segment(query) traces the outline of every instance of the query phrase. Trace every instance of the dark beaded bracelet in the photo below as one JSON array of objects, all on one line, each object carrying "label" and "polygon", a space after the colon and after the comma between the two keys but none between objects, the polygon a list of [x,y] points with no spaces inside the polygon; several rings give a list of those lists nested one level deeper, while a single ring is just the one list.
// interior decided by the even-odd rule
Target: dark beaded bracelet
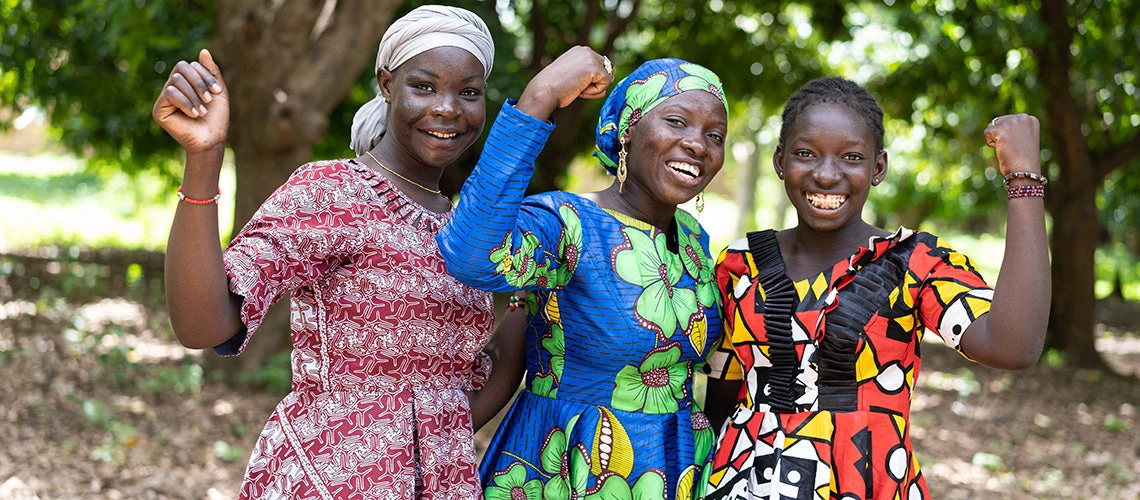
[{"label": "dark beaded bracelet", "polygon": [[1037,173],[1025,171],[1015,171],[1003,176],[1003,182],[1005,186],[1009,186],[1012,181],[1016,179],[1027,179],[1038,182],[1043,186],[1048,183],[1048,179],[1042,175]]},{"label": "dark beaded bracelet", "polygon": [[1045,190],[1043,185],[1025,185],[1021,186],[1014,186],[1007,189],[1009,199],[1025,197],[1044,197]]}]

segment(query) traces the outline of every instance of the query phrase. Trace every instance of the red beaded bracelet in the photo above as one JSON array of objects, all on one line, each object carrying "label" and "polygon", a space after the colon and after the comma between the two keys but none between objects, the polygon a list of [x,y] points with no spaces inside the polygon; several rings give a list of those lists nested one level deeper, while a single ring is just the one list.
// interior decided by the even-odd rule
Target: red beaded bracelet
[{"label": "red beaded bracelet", "polygon": [[196,199],[187,197],[182,191],[182,186],[180,185],[176,193],[177,196],[180,201],[195,205],[201,205],[216,204],[219,202],[221,195],[220,186],[217,195],[209,199]]},{"label": "red beaded bracelet", "polygon": [[1048,179],[1042,175],[1034,172],[1022,171],[1015,171],[1003,176],[1003,184],[1008,187],[1013,180],[1018,179],[1027,179],[1038,182],[1039,182],[1042,187],[1048,183]]},{"label": "red beaded bracelet", "polygon": [[1043,185],[1024,185],[1020,186],[1015,186],[1007,188],[1009,200],[1010,199],[1025,197],[1044,197],[1045,190]]}]

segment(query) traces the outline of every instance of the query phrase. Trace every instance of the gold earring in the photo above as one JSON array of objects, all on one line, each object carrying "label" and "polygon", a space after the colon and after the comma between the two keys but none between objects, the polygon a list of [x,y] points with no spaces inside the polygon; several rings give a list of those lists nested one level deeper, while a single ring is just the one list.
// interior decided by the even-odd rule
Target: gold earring
[{"label": "gold earring", "polygon": [[626,158],[627,154],[625,147],[626,141],[624,136],[620,136],[619,141],[621,145],[619,152],[618,166],[616,172],[616,176],[619,183],[619,194],[622,193],[623,186],[628,174]]},{"label": "gold earring", "polygon": [[705,205],[705,201],[703,195],[703,191],[696,195],[695,202],[695,208],[697,212],[697,218],[699,219]]}]

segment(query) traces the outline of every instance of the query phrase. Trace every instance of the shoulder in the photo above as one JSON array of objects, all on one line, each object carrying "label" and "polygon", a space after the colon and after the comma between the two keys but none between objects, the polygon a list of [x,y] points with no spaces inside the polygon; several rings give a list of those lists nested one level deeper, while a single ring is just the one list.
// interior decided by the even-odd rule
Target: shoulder
[{"label": "shoulder", "polygon": [[752,260],[750,254],[750,248],[748,238],[744,237],[734,241],[720,251],[716,261],[717,268],[723,272],[728,272],[732,274],[739,275],[751,274],[751,270],[749,264]]},{"label": "shoulder", "polygon": [[361,181],[365,176],[367,168],[351,160],[343,159],[334,159],[306,163],[300,166],[290,175],[288,183],[298,183],[302,184],[317,183],[332,181]]},{"label": "shoulder", "polygon": [[348,160],[326,160],[303,164],[292,173],[286,182],[275,191],[266,201],[264,205],[274,205],[284,210],[349,209],[369,199],[368,193],[376,186],[374,176],[370,178],[367,167]]},{"label": "shoulder", "polygon": [[524,207],[535,208],[559,214],[564,220],[568,217],[579,219],[588,216],[594,203],[581,196],[563,191],[550,191],[526,197],[523,202]]},{"label": "shoulder", "polygon": [[951,246],[949,242],[938,236],[928,232],[922,231],[916,231],[910,237],[911,245],[914,249],[915,253],[924,253],[929,255],[942,257],[952,253],[958,252]]},{"label": "shoulder", "polygon": [[926,232],[916,232],[913,237],[915,241],[913,251],[911,255],[911,268],[924,268],[932,272],[942,273],[946,272],[953,273],[960,271],[967,271],[971,273],[978,272],[972,260],[964,254],[956,250],[944,239],[936,235]]}]

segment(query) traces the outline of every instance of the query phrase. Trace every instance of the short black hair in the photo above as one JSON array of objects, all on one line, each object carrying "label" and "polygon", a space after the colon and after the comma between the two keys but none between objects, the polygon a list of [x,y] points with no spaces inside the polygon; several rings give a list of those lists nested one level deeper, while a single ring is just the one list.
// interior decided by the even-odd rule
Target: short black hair
[{"label": "short black hair", "polygon": [[788,100],[783,110],[779,141],[781,148],[785,145],[788,131],[801,114],[813,105],[824,103],[835,103],[845,105],[862,117],[874,137],[877,152],[884,149],[884,112],[875,99],[865,88],[849,80],[839,77],[826,77],[813,80],[799,88]]}]

